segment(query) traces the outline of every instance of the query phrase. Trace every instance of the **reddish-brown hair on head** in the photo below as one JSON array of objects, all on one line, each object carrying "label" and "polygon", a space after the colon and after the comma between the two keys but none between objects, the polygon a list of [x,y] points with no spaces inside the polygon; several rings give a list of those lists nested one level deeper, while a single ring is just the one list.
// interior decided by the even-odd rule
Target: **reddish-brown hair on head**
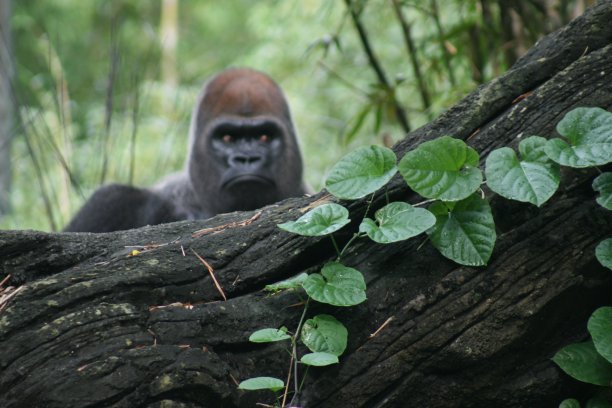
[{"label": "reddish-brown hair on head", "polygon": [[280,115],[290,120],[289,108],[281,89],[269,76],[261,72],[248,68],[232,68],[222,72],[209,81],[205,88],[200,105],[200,124],[210,118],[216,118],[223,115],[247,117],[261,115]]}]

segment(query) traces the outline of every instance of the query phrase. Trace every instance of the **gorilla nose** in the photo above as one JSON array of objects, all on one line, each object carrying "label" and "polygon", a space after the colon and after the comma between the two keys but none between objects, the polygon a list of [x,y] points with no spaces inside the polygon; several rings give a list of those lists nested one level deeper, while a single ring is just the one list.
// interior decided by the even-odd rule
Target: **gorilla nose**
[{"label": "gorilla nose", "polygon": [[231,167],[259,166],[263,161],[263,156],[259,155],[237,154],[229,157],[229,163]]}]

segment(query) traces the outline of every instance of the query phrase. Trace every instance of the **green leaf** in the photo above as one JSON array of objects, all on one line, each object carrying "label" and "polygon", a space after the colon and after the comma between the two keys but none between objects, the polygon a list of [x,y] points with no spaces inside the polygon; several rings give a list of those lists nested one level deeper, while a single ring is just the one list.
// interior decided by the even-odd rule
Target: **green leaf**
[{"label": "green leaf", "polygon": [[612,364],[603,358],[596,350],[591,340],[583,343],[577,343],[566,346],[556,353],[552,360],[565,372],[577,380],[597,385],[612,386]]},{"label": "green leaf", "polygon": [[359,228],[359,231],[367,234],[373,241],[384,244],[408,239],[424,232],[435,224],[436,220],[435,216],[426,209],[416,208],[405,202],[393,202],[378,210],[375,214],[376,222],[368,218],[364,218]]},{"label": "green leaf", "polygon": [[350,222],[348,210],[339,204],[329,203],[316,207],[308,212],[295,221],[290,221],[277,226],[286,231],[300,235],[307,236],[323,236],[335,232]]},{"label": "green leaf", "polygon": [[285,340],[292,337],[286,334],[286,330],[271,328],[264,328],[256,331],[249,336],[249,341],[256,343],[260,343],[273,342]]},{"label": "green leaf", "polygon": [[560,179],[560,170],[559,165],[549,160],[544,153],[544,147],[546,143],[546,139],[537,136],[533,136],[522,141],[519,146],[522,160],[518,159],[514,151],[510,148],[505,147],[492,151],[487,158],[485,172],[488,186],[496,193],[506,198],[524,202],[529,202],[535,205],[540,206],[550,198],[558,188]]},{"label": "green leaf", "polygon": [[612,161],[612,113],[600,108],[576,108],[566,114],[557,126],[557,132],[568,140],[567,141],[557,138],[549,140],[545,148],[546,155],[554,161],[562,165],[579,168],[602,165]]},{"label": "green leaf", "polygon": [[461,140],[452,138],[448,136],[444,136],[437,139],[423,143],[414,150],[407,153],[398,164],[400,173],[410,187],[423,197],[451,201],[458,201],[466,198],[478,189],[482,181],[482,173],[478,167],[479,159],[478,153],[473,149],[469,147]]},{"label": "green leaf", "polygon": [[610,401],[597,397],[595,397],[588,400],[586,405],[585,408],[612,408],[612,404]]},{"label": "green leaf", "polygon": [[608,210],[612,210],[612,173],[607,172],[598,176],[593,182],[592,186],[594,190],[600,193],[600,196],[596,198],[597,203]]},{"label": "green leaf", "polygon": [[601,264],[605,267],[612,270],[612,238],[608,238],[598,244],[596,248],[595,253],[596,257]]},{"label": "green leaf", "polygon": [[612,307],[602,307],[593,312],[588,321],[587,327],[589,332],[590,333],[595,347],[598,353],[607,360],[612,363]]},{"label": "green leaf", "polygon": [[325,186],[328,191],[335,196],[342,199],[356,199],[361,198],[376,191],[382,187],[394,176],[397,171],[396,162],[396,157],[393,151],[388,148],[374,145],[359,148],[343,157],[331,170],[326,180]]},{"label": "green leaf", "polygon": [[238,388],[245,390],[261,390],[268,389],[274,391],[280,390],[284,388],[284,382],[279,379],[271,377],[255,377],[241,382]]},{"label": "green leaf", "polygon": [[314,353],[310,353],[303,356],[300,360],[303,364],[313,366],[325,366],[339,363],[338,356],[330,353],[322,352],[316,352]]},{"label": "green leaf", "polygon": [[579,408],[581,407],[579,402],[575,399],[567,399],[563,401],[562,401],[558,408]]},{"label": "green leaf", "polygon": [[316,316],[312,319],[307,320],[303,325],[300,338],[304,344],[313,352],[326,352],[338,356],[342,354],[346,348],[347,342],[348,332],[344,325],[331,315],[322,314]]},{"label": "green leaf", "polygon": [[308,275],[305,271],[293,277],[273,284],[267,285],[263,288],[265,290],[274,292],[287,289],[301,288],[303,283],[307,279]]},{"label": "green leaf", "polygon": [[363,275],[357,270],[343,265],[337,262],[331,262],[324,265],[320,274],[311,274],[304,283],[303,286],[308,296],[319,302],[339,306],[351,306],[356,305],[366,300],[366,296],[365,291],[366,287]]},{"label": "green leaf", "polygon": [[450,209],[448,203],[435,202],[428,209],[437,217],[436,225],[427,232],[433,245],[446,257],[460,264],[474,266],[486,265],[492,253],[496,237],[495,227],[490,207],[487,201],[477,195],[473,195],[468,198],[456,203]]}]

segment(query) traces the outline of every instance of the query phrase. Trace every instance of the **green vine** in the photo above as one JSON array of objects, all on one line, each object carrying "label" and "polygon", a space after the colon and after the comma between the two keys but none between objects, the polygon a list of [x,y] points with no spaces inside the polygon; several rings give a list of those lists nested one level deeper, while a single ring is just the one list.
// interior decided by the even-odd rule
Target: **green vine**
[{"label": "green vine", "polygon": [[[461,140],[444,136],[421,144],[398,161],[392,150],[378,146],[361,147],[342,158],[330,171],[325,186],[329,193],[341,200],[356,200],[371,195],[366,212],[357,230],[341,250],[332,234],[350,223],[349,211],[341,204],[329,203],[318,206],[296,220],[277,225],[283,230],[299,235],[317,237],[329,235],[337,255],[336,259],[323,265],[320,273],[303,274],[265,288],[272,291],[303,288],[307,296],[303,312],[295,333],[289,334],[287,329],[266,328],[253,333],[249,339],[253,342],[269,342],[291,340],[291,353],[294,387],[291,406],[299,402],[298,365],[323,366],[337,363],[346,347],[348,333],[344,325],[330,314],[319,314],[305,321],[310,300],[339,307],[352,307],[366,300],[366,285],[362,273],[341,263],[348,248],[358,239],[367,237],[376,243],[385,244],[401,241],[425,233],[434,247],[444,256],[461,265],[476,266],[486,265],[492,254],[496,238],[495,226],[489,202],[479,193],[484,177],[479,165],[479,153]],[[560,165],[578,168],[600,166],[612,162],[612,113],[599,108],[577,108],[567,113],[556,127],[562,138],[547,139],[537,136],[528,137],[519,143],[520,159],[513,149],[505,147],[492,151],[486,159],[485,167],[486,183],[492,191],[506,198],[541,206],[551,198],[560,184]],[[612,308],[603,308],[594,313],[588,326],[594,341],[569,346],[558,353],[554,360],[562,369],[580,380],[600,384],[612,385]],[[368,213],[375,194],[388,183],[398,171],[412,190],[425,199],[415,206],[405,202],[389,202],[369,218]],[[276,406],[285,406],[289,387],[282,380],[269,377],[258,377],[241,382],[239,388],[247,390],[285,390],[284,398],[278,398]],[[612,173],[603,173],[594,180],[593,188],[600,193],[597,203],[612,211]],[[597,248],[596,256],[604,266],[612,269],[612,238],[604,240]],[[297,342],[304,344],[311,351],[298,359]],[[603,370],[588,373],[599,367]]]}]

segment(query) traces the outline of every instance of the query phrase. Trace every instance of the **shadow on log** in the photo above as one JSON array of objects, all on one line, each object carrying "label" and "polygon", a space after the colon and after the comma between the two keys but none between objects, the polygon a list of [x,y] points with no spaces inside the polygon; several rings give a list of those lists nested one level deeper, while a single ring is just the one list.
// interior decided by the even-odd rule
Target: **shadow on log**
[{"label": "shadow on log", "polygon": [[[0,407],[250,407],[273,398],[267,393],[246,393],[237,389],[236,382],[254,376],[286,377],[289,360],[283,344],[259,345],[248,343],[248,335],[259,328],[287,326],[294,331],[301,312],[298,295],[292,291],[271,295],[261,292],[263,286],[305,271],[312,272],[335,255],[328,239],[298,237],[282,231],[275,224],[298,218],[301,210],[324,196],[322,192],[314,197],[289,200],[256,212],[227,214],[205,221],[176,223],[108,234],[52,234],[30,231],[0,231],[0,279],[10,275],[0,314]],[[612,275],[594,260],[594,247],[612,232],[612,215],[595,203],[591,185],[593,171],[567,171],[560,190],[543,208],[509,202],[490,194],[498,228],[497,245],[487,268],[461,267],[443,258],[421,238],[384,246],[365,241],[353,246],[345,262],[365,273],[368,301],[356,307],[333,310],[349,330],[349,346],[339,366],[309,369],[300,403],[307,407],[556,407],[562,399],[579,393],[578,384],[565,375],[549,359],[562,345],[585,338],[586,319],[596,307],[610,303]],[[571,109],[580,106],[612,108],[612,2],[604,0],[563,29],[543,39],[506,74],[475,91],[435,121],[410,134],[394,148],[399,157],[420,142],[448,134],[465,140],[484,156],[495,147],[516,146],[519,139],[530,135],[553,136],[556,123]],[[223,302],[208,273],[191,250],[210,262],[229,300]],[[392,199],[414,199],[398,177],[387,191]],[[354,202],[350,208],[354,220],[365,210],[365,202]],[[192,233],[205,227],[213,230],[194,239]],[[369,336],[391,317],[391,321],[374,338]],[[314,305],[312,314],[330,309]],[[134,245],[141,253],[130,257]]]}]

